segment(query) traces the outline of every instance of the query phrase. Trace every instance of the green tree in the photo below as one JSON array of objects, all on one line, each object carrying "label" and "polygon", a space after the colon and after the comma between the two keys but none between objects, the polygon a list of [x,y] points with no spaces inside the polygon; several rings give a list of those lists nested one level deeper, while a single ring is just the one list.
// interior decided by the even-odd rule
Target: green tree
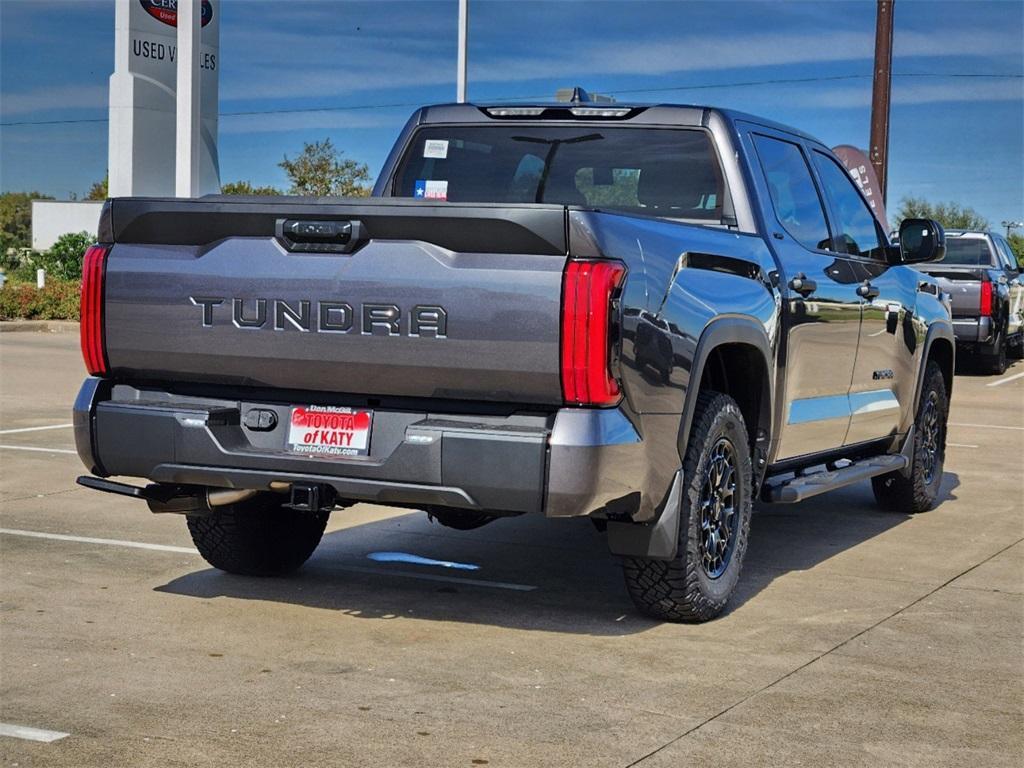
[{"label": "green tree", "polygon": [[344,157],[344,153],[334,147],[330,139],[324,141],[304,144],[303,151],[293,159],[286,157],[278,164],[285,172],[291,182],[290,194],[314,196],[367,196],[371,192],[368,183],[370,179],[368,167],[364,164]]},{"label": "green tree", "polygon": [[260,196],[281,195],[284,193],[272,186],[253,186],[251,182],[239,180],[240,181],[228,182],[221,185],[221,194],[228,195],[256,195]]},{"label": "green tree", "polygon": [[1007,239],[1012,249],[1018,264],[1024,269],[1024,235],[1016,233],[1011,233]]},{"label": "green tree", "polygon": [[922,198],[909,196],[902,199],[896,218],[898,222],[908,218],[927,218],[937,220],[944,228],[951,229],[978,230],[989,230],[989,221],[974,209],[951,202],[930,203]]},{"label": "green tree", "polygon": [[36,199],[53,199],[38,192],[6,192],[0,195],[0,265],[7,270],[20,261],[19,250],[31,248],[31,200]]},{"label": "green tree", "polygon": [[92,184],[85,199],[94,201],[99,200],[106,200],[109,196],[109,172],[101,181],[97,181]]},{"label": "green tree", "polygon": [[95,236],[83,231],[76,233],[68,233],[60,236],[49,250],[33,254],[31,259],[33,268],[44,268],[48,277],[61,280],[81,280],[83,259],[86,249],[97,240]]}]

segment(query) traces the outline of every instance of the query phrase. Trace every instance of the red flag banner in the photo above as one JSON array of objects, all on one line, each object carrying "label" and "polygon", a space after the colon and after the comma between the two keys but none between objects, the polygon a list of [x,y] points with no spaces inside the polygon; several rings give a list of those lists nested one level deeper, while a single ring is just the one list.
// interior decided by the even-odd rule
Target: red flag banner
[{"label": "red flag banner", "polygon": [[832,150],[844,165],[869,202],[876,217],[883,227],[886,233],[890,232],[880,186],[878,179],[865,151],[849,145],[839,145]]}]

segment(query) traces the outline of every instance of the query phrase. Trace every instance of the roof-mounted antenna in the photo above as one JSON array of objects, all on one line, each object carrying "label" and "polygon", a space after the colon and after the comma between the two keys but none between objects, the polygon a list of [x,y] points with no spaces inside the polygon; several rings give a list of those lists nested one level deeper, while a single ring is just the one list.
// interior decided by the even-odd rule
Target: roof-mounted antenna
[{"label": "roof-mounted antenna", "polygon": [[555,100],[562,103],[581,104],[587,103],[594,104],[606,104],[615,103],[615,97],[608,95],[588,93],[583,87],[575,86],[576,87],[557,89],[555,96]]}]

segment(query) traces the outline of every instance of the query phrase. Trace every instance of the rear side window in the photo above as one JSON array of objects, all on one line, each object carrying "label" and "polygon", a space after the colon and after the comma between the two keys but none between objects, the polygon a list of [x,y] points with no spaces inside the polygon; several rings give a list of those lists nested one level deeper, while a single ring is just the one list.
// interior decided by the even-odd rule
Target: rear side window
[{"label": "rear side window", "polygon": [[1018,268],[1016,257],[1011,248],[1007,240],[1000,236],[996,235],[993,239],[1004,266],[1004,268],[1016,271]]},{"label": "rear side window", "polygon": [[953,234],[947,236],[945,257],[940,261],[944,263],[966,266],[993,266],[993,256],[987,238],[982,235],[957,235]]},{"label": "rear side window", "polygon": [[725,191],[721,171],[709,136],[701,130],[618,127],[582,123],[568,126],[512,124],[426,127],[417,132],[398,170],[392,191],[393,196],[465,202],[543,203],[624,209],[636,213],[709,222],[721,221]]},{"label": "rear side window", "polygon": [[846,170],[828,156],[815,150],[813,157],[827,197],[838,220],[831,250],[841,253],[876,259],[885,259],[885,254],[880,241],[875,216],[858,191]]},{"label": "rear side window", "polygon": [[799,147],[793,143],[755,134],[754,140],[777,218],[787,232],[805,247],[814,250],[826,250],[829,245],[829,233],[822,205],[809,168]]}]

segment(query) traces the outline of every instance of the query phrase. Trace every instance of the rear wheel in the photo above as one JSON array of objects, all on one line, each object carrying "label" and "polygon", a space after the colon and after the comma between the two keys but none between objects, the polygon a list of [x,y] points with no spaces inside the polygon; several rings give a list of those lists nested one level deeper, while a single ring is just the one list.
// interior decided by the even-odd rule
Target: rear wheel
[{"label": "rear wheel", "polygon": [[946,436],[946,423],[948,411],[948,400],[944,379],[938,365],[933,361],[927,364],[922,391],[914,426],[914,448],[909,478],[900,472],[892,472],[872,479],[872,487],[877,502],[883,509],[908,514],[923,512],[932,508],[937,498],[942,479]]},{"label": "rear wheel", "polygon": [[748,436],[744,421],[736,402],[727,395],[709,391],[699,395],[683,468],[685,487],[681,504],[678,552],[674,560],[668,561],[645,558],[626,558],[623,563],[626,586],[635,605],[641,612],[660,619],[674,621],[704,621],[714,618],[723,611],[738,582],[747,543],[752,505],[752,467]]},{"label": "rear wheel", "polygon": [[988,373],[999,375],[1005,372],[1007,365],[1007,340],[1005,330],[1002,330],[998,335],[994,344],[994,352],[983,356],[982,363]]},{"label": "rear wheel", "polygon": [[205,560],[214,567],[235,574],[255,576],[275,576],[290,573],[302,565],[311,555],[321,540],[329,516],[328,512],[307,513],[294,511],[282,506],[280,497],[275,494],[263,494],[239,503],[216,508],[211,515],[187,517],[188,528],[195,545]]}]

